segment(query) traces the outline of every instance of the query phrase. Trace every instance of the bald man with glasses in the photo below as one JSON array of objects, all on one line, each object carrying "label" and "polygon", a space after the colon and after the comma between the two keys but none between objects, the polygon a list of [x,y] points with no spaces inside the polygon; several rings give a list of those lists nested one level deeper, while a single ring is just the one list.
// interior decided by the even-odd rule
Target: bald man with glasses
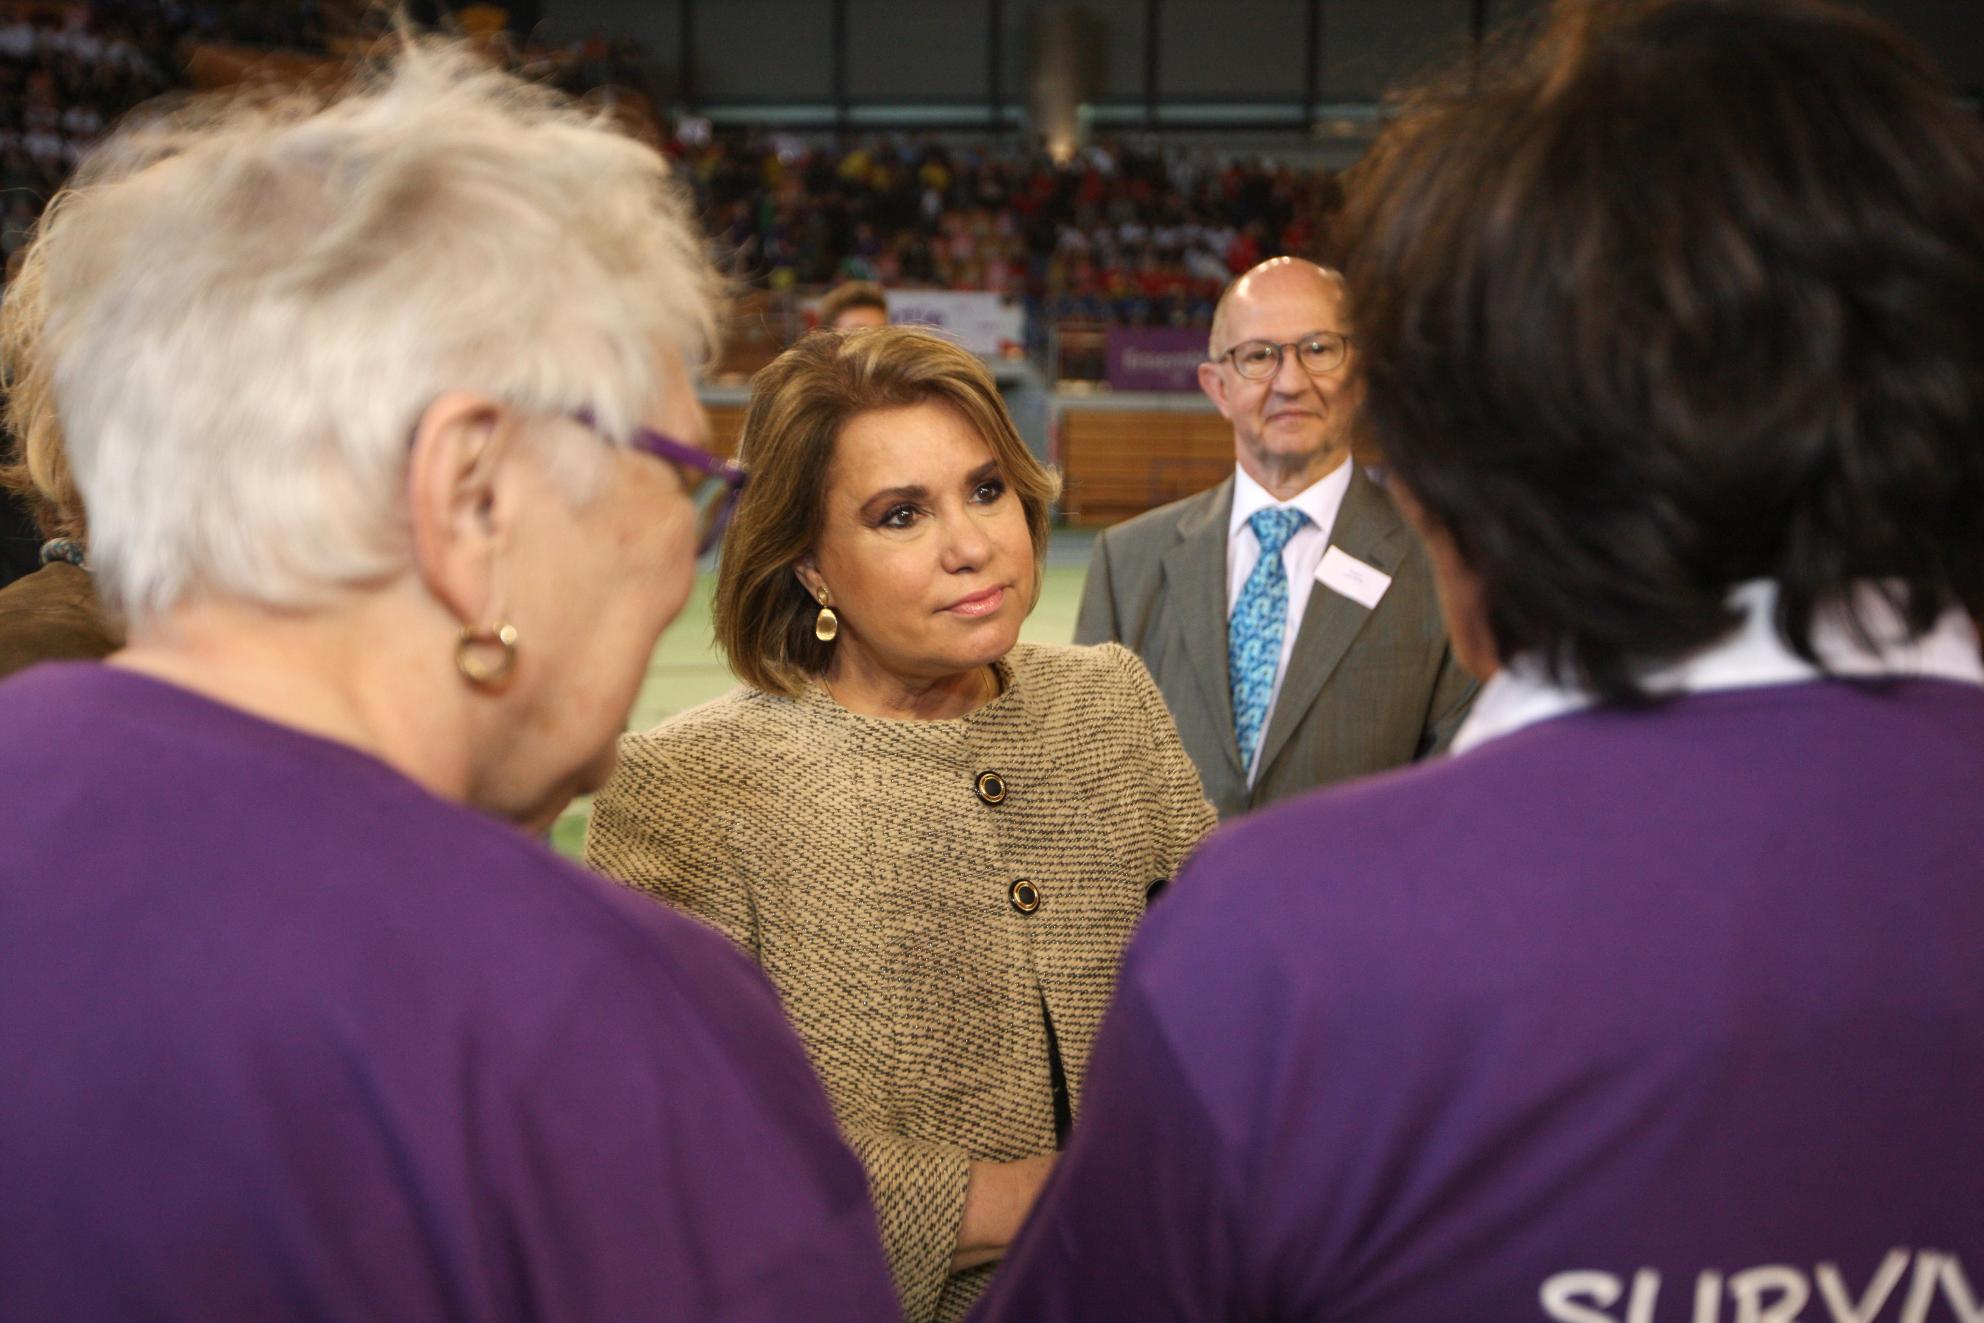
[{"label": "bald man with glasses", "polygon": [[1111,528],[1096,539],[1076,631],[1077,643],[1123,642],[1142,657],[1160,686],[1210,798],[1224,820],[1322,784],[1403,765],[1445,747],[1466,712],[1476,685],[1453,658],[1441,620],[1426,554],[1382,489],[1353,462],[1350,448],[1359,396],[1350,360],[1356,349],[1337,272],[1285,256],[1255,266],[1226,289],[1215,315],[1199,384],[1234,429],[1236,471],[1218,486]]}]

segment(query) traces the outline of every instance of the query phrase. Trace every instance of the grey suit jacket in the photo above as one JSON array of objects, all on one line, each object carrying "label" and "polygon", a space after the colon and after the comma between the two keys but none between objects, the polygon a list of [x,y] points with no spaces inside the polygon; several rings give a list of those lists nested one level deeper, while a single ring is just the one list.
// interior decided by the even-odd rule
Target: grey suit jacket
[{"label": "grey suit jacket", "polygon": [[1097,536],[1076,629],[1077,643],[1120,641],[1139,654],[1156,680],[1220,817],[1229,818],[1316,786],[1403,765],[1446,746],[1475,695],[1476,683],[1454,660],[1442,623],[1427,554],[1380,487],[1360,471],[1354,471],[1331,535],[1331,544],[1392,577],[1376,608],[1368,608],[1317,583],[1309,598],[1278,697],[1263,735],[1258,777],[1249,787],[1234,731],[1227,661],[1227,545],[1234,481],[1136,517]]}]

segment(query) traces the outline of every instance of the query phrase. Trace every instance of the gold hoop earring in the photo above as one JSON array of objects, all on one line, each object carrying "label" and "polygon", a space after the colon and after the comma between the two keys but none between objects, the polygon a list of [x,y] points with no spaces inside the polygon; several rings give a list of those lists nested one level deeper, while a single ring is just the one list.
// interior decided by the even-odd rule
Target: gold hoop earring
[{"label": "gold hoop earring", "polygon": [[823,643],[831,643],[837,637],[839,625],[837,614],[830,605],[830,594],[823,588],[816,595],[821,607],[815,621],[814,632],[816,639]]},{"label": "gold hoop earring", "polygon": [[[515,667],[519,634],[514,625],[505,622],[495,626],[482,628],[464,627],[459,634],[455,648],[455,663],[460,673],[473,684],[487,688],[499,688],[507,682]],[[501,648],[500,655],[492,661],[484,655],[484,650],[492,647]]]}]

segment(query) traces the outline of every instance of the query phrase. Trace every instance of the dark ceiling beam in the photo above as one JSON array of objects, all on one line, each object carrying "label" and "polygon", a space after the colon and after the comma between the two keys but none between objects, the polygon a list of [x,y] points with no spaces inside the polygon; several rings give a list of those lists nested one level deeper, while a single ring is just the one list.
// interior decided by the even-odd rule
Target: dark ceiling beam
[{"label": "dark ceiling beam", "polygon": [[1470,11],[1469,38],[1470,42],[1469,55],[1470,82],[1477,82],[1484,58],[1487,33],[1487,0],[1471,0]]},{"label": "dark ceiling beam", "polygon": [[1304,115],[1307,120],[1314,121],[1320,100],[1320,67],[1322,48],[1322,27],[1323,23],[1322,0],[1308,0],[1305,29]]},{"label": "dark ceiling beam", "polygon": [[1003,0],[987,0],[987,36],[988,124],[995,129],[1002,126],[1003,114],[1003,45],[1004,13]]},{"label": "dark ceiling beam", "polygon": [[686,111],[693,111],[696,103],[694,40],[695,36],[694,13],[696,0],[679,0],[678,21],[678,95]]},{"label": "dark ceiling beam", "polygon": [[837,131],[845,133],[849,126],[848,114],[849,102],[847,71],[848,45],[848,0],[832,0],[830,38],[831,99],[834,106]]}]

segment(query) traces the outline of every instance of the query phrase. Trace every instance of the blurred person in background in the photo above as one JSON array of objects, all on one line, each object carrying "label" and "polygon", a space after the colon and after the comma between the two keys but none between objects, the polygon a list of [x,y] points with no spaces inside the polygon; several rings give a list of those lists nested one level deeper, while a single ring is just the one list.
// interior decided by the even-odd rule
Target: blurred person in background
[{"label": "blurred person in background", "polygon": [[1984,676],[1974,625],[1984,593],[1984,128],[1919,53],[1859,11],[1801,0],[1673,0],[1567,9],[1525,60],[1451,95],[1429,95],[1385,130],[1354,193],[1350,281],[1368,410],[1406,511],[1427,538],[1456,647],[1486,683],[1448,759],[1272,809],[1209,843],[1138,938],[1094,1058],[1086,1115],[981,1317],[990,1320],[1557,1320],[1976,1319],[1984,1267]]},{"label": "blurred person in background", "polygon": [[828,330],[847,330],[873,328],[890,324],[886,293],[879,285],[866,281],[849,281],[837,286],[820,300],[817,310],[818,326]]},{"label": "blurred person in background", "polygon": [[496,816],[537,821],[601,774],[658,636],[688,594],[712,474],[686,365],[708,351],[716,283],[660,157],[539,91],[442,48],[411,48],[371,84],[333,103],[203,104],[121,130],[52,206],[35,242],[42,283],[37,356],[87,510],[94,584],[130,640],[108,663],[40,667],[0,684],[0,776],[24,790],[0,810],[6,958],[0,964],[0,1319],[880,1319],[894,1304],[863,1179],[770,987],[715,936],[564,862]]},{"label": "blurred person in background", "polygon": [[1081,1105],[1090,1043],[1113,986],[1117,961],[1152,892],[1169,880],[1215,820],[1155,685],[1127,649],[1024,645],[1018,633],[1038,597],[1054,482],[1017,436],[994,382],[976,356],[926,330],[895,327],[850,336],[810,335],[758,374],[742,432],[752,476],[721,558],[715,608],[717,637],[743,687],[622,742],[622,767],[594,803],[586,856],[597,868],[713,922],[766,970],[821,1072],[844,1129],[866,1165],[905,1314],[915,1323],[960,1318],[1010,1241]]},{"label": "blurred person in background", "polygon": [[15,497],[41,539],[37,568],[0,588],[0,678],[42,661],[101,659],[121,645],[120,634],[99,608],[86,563],[84,508],[65,459],[50,394],[49,375],[36,351],[42,319],[39,250],[27,251],[0,307],[0,381],[5,381],[4,423],[14,442],[0,466],[0,492]]}]

